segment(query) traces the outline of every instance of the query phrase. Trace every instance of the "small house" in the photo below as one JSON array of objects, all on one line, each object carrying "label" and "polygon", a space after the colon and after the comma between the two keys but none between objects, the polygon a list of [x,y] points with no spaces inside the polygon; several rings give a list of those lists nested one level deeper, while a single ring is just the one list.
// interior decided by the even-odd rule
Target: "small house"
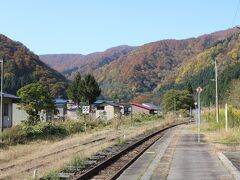
[{"label": "small house", "polygon": [[131,103],[132,107],[132,113],[135,114],[157,114],[158,108],[160,111],[160,108],[156,106],[149,103],[137,104],[139,103]]},{"label": "small house", "polygon": [[131,111],[131,104],[125,103],[119,103],[120,109],[122,115],[129,115]]},{"label": "small house", "polygon": [[99,100],[95,102],[94,101],[95,111],[96,118],[102,118],[100,119],[110,120],[114,118],[115,117],[120,116],[120,108],[119,104],[115,103],[112,101],[103,100]]},{"label": "small house", "polygon": [[8,93],[3,93],[3,97],[2,112],[2,127],[5,128],[9,128],[13,126],[13,103],[17,102],[19,99],[20,98],[16,96]]}]

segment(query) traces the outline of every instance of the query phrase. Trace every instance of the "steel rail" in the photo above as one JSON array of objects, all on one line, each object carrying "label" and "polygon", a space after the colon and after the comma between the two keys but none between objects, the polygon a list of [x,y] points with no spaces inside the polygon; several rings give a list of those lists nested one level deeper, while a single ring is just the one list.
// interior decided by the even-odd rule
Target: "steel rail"
[{"label": "steel rail", "polygon": [[[176,126],[188,123],[189,121],[186,122],[176,123],[169,126],[161,129],[141,139],[136,142],[125,148],[115,155],[109,158],[102,162],[98,165],[89,170],[82,174],[79,174],[75,173],[75,175],[70,179],[79,180],[85,180],[90,179],[95,176],[102,170],[110,166],[124,155],[133,150],[137,147],[141,145],[145,142],[149,140],[155,136],[167,130]],[[152,142],[133,158],[128,161],[123,167],[112,175],[110,179],[117,179],[123,172],[126,168],[127,168],[137,159],[152,145],[161,137],[158,138]]]}]

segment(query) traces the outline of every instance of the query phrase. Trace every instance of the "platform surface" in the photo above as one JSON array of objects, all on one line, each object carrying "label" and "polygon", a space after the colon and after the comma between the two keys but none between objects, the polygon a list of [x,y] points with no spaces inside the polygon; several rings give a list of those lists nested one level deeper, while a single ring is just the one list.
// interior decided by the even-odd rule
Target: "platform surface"
[{"label": "platform surface", "polygon": [[206,143],[202,142],[198,144],[196,139],[196,135],[187,133],[189,131],[184,131],[180,140],[176,148],[169,174],[168,180],[178,180],[182,179],[187,180],[208,180],[225,179],[233,179],[232,177],[226,169],[218,158],[216,154],[211,150],[210,146]]},{"label": "platform surface", "polygon": [[[140,180],[157,180],[161,179],[178,180],[230,180],[234,178],[232,176],[218,158],[216,154],[212,149],[209,144],[202,142],[198,145],[196,137],[197,138],[196,134],[194,134],[184,126],[180,126],[166,132],[164,136],[150,147],[148,150],[127,169],[124,172],[118,179],[121,180]],[[165,164],[169,165],[167,169],[168,174],[165,173],[165,177],[163,171],[165,160],[166,158],[169,162]],[[169,147],[172,151],[172,155],[169,151]],[[175,141],[175,146],[173,145],[172,141]],[[172,156],[169,158],[169,154]]]}]

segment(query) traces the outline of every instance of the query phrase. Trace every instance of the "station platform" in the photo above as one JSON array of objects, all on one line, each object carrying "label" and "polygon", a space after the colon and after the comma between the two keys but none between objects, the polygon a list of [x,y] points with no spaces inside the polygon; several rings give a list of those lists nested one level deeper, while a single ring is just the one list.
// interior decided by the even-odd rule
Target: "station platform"
[{"label": "station platform", "polygon": [[232,175],[228,172],[224,166],[218,158],[215,152],[213,152],[208,144],[203,142],[199,144],[197,142],[197,136],[191,132],[187,129],[187,125],[183,125],[170,129],[165,133],[161,139],[156,142],[137,160],[127,169],[124,172],[118,179],[123,180],[129,179],[134,180],[134,179],[139,180],[139,179],[144,180],[157,180],[161,179],[178,180],[217,180],[215,179],[224,180],[228,180],[233,179]]}]

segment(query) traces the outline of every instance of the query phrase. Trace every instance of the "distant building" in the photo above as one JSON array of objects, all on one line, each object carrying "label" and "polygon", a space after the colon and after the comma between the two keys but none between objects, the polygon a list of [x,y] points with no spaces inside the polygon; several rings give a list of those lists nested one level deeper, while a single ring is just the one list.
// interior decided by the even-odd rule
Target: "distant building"
[{"label": "distant building", "polygon": [[14,126],[21,123],[22,121],[26,121],[28,119],[28,115],[25,110],[21,109],[20,107],[21,107],[19,103],[17,102],[15,103],[13,103],[13,126]]},{"label": "distant building", "polygon": [[132,107],[132,113],[135,114],[157,114],[157,113],[160,109],[160,108],[152,104],[148,103],[139,104],[137,103],[131,103]]},{"label": "distant building", "polygon": [[114,118],[116,116],[120,116],[120,108],[119,104],[115,103],[111,101],[103,100],[99,100],[95,102],[94,101],[95,112],[96,118],[102,118],[100,119],[110,120]]},{"label": "distant building", "polygon": [[142,103],[142,105],[152,108],[155,110],[155,113],[159,112],[161,110],[160,107],[150,103]]},{"label": "distant building", "polygon": [[58,119],[63,119],[64,121],[67,111],[67,100],[61,98],[57,98],[56,100],[55,98],[55,104],[56,108],[58,111],[58,112],[54,117]]},{"label": "distant building", "polygon": [[3,123],[2,121],[3,128],[9,128],[13,126],[13,116],[14,118],[13,109],[13,103],[17,102],[19,99],[20,98],[16,96],[8,93],[3,93],[3,105],[2,109],[3,113],[2,111]]},{"label": "distant building", "polygon": [[127,103],[119,103],[120,109],[121,114],[124,115],[129,115],[131,111],[131,104]]}]

